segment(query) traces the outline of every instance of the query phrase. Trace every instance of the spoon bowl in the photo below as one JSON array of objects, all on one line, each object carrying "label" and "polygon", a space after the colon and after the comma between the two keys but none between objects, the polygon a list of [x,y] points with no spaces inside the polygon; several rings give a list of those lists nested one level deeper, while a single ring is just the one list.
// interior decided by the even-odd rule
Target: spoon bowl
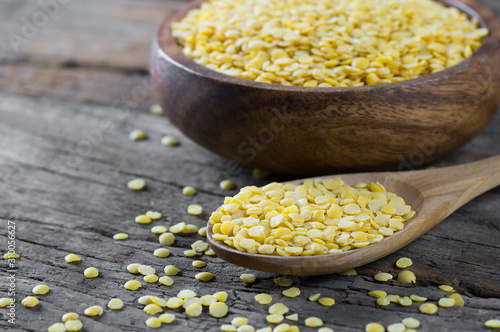
[{"label": "spoon bowl", "polygon": [[[416,214],[413,218],[405,222],[405,227],[401,230],[375,244],[337,254],[330,254],[310,256],[288,256],[252,254],[238,250],[212,238],[212,224],[208,222],[207,233],[207,240],[217,256],[231,263],[252,269],[291,275],[315,275],[339,272],[366,264],[381,258],[401,248],[418,238],[466,203],[481,194],[495,187],[500,185],[500,155],[472,163],[438,169],[406,172],[391,172],[336,175],[331,177],[339,177],[346,183],[352,185],[359,182],[374,182],[378,181],[384,185],[387,190],[401,196]],[[289,182],[296,184],[302,183],[303,179]]]}]

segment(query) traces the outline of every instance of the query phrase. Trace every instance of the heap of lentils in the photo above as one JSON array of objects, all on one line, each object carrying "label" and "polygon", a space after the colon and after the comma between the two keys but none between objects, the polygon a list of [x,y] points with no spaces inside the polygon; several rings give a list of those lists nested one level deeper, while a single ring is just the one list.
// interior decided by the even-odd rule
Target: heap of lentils
[{"label": "heap of lentils", "polygon": [[172,24],[172,33],[185,54],[196,62],[220,73],[265,83],[312,87],[342,87],[381,84],[401,81],[441,71],[454,65],[471,56],[481,45],[482,38],[488,34],[488,29],[480,27],[476,19],[471,19],[463,12],[454,7],[447,7],[433,0],[210,0],[203,3],[200,8],[191,10],[181,21]]},{"label": "heap of lentils", "polygon": [[233,197],[226,197],[223,206],[211,215],[210,222],[213,226],[213,238],[241,251],[271,255],[292,256],[300,255],[304,256],[341,253],[348,250],[365,247],[379,242],[383,239],[404,228],[404,222],[412,218],[415,214],[401,196],[386,191],[385,187],[379,183],[359,183],[353,186],[346,185],[340,178],[317,179],[307,179],[301,185],[272,183],[260,188],[252,186],[242,188],[238,194]]}]

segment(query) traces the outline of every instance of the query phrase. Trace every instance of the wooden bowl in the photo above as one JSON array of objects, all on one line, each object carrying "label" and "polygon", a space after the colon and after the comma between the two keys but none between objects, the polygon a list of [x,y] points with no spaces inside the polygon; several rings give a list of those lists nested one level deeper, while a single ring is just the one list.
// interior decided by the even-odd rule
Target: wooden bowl
[{"label": "wooden bowl", "polygon": [[413,168],[443,156],[469,141],[487,125],[500,105],[500,23],[492,11],[475,0],[442,0],[446,5],[455,6],[478,19],[481,25],[489,29],[490,34],[484,38],[482,46],[468,59],[441,72],[395,83],[357,87],[331,88],[289,87],[276,84],[260,83],[218,73],[196,63],[184,55],[171,34],[171,23],[179,20],[191,9],[199,6],[203,0],[197,0],[188,4],[164,20],[158,30],[153,43],[150,68],[156,95],[170,121],[195,142],[216,153],[243,164],[283,173],[316,175],[348,171]]}]

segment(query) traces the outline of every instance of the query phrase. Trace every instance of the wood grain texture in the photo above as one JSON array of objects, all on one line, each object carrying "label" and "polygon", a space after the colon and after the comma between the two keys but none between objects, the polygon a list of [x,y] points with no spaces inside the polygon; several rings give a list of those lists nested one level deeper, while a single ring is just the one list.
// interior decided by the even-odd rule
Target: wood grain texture
[{"label": "wood grain texture", "polygon": [[[28,45],[23,56],[11,57],[9,52],[0,52],[0,220],[0,252],[4,253],[7,243],[7,219],[16,223],[19,258],[16,286],[17,323],[15,327],[8,323],[5,308],[0,308],[0,331],[43,331],[69,310],[82,314],[85,308],[95,304],[105,306],[111,297],[120,297],[125,303],[125,308],[117,313],[106,309],[103,316],[95,318],[83,317],[84,331],[150,331],[143,323],[148,318],[136,301],[140,295],[153,294],[169,297],[184,288],[191,288],[202,294],[228,289],[230,314],[222,319],[211,318],[205,311],[199,318],[189,318],[177,309],[175,323],[158,331],[219,331],[219,326],[237,316],[246,316],[254,326],[266,326],[267,306],[257,305],[254,300],[256,293],[267,292],[299,314],[301,331],[308,331],[303,322],[307,316],[317,316],[337,332],[361,332],[367,322],[378,321],[387,325],[410,316],[418,318],[423,323],[419,331],[486,331],[483,325],[486,320],[497,317],[500,309],[500,247],[499,188],[494,189],[467,204],[419,239],[390,256],[357,269],[358,276],[328,275],[293,279],[303,293],[296,299],[284,298],[272,280],[276,274],[246,270],[226,263],[218,258],[202,258],[216,277],[212,282],[202,284],[193,277],[198,272],[182,254],[198,236],[179,236],[168,259],[155,258],[151,252],[160,246],[148,226],[139,226],[132,220],[136,215],[151,209],[160,210],[166,216],[152,225],[169,225],[183,220],[201,226],[205,224],[210,212],[221,204],[224,196],[236,193],[219,190],[218,182],[230,177],[239,187],[252,184],[260,186],[269,181],[284,181],[292,178],[276,174],[266,180],[254,179],[249,168],[238,165],[204,150],[184,136],[164,118],[148,114],[147,104],[152,103],[151,88],[143,99],[134,98],[131,91],[135,85],[142,85],[149,49],[123,54],[120,66],[106,64],[109,51],[114,41],[103,22],[112,1],[72,2],[73,9],[58,19],[65,21],[63,28],[45,30]],[[435,287],[441,284],[452,284],[466,299],[466,308],[440,309],[436,317],[420,314],[416,305],[407,308],[395,305],[379,308],[366,293],[377,288],[398,295],[420,294],[434,301],[445,295]],[[500,154],[500,115],[489,126],[466,145],[451,155],[435,162],[438,167],[468,162]],[[159,271],[167,264],[175,264],[183,270],[173,286],[150,285],[137,292],[126,291],[122,286],[127,280],[138,278],[127,273],[124,266],[132,261],[152,264]],[[144,25],[151,31],[164,14],[162,6],[173,8],[175,1],[131,1],[123,2],[128,6],[125,32],[145,31]],[[50,62],[39,49],[50,50],[50,43],[60,35],[71,41],[71,33],[97,40],[102,53],[90,46],[80,48],[76,65],[68,66],[73,43],[61,43],[70,50],[52,53]],[[391,281],[383,284],[373,281],[372,275],[380,271],[397,273],[394,263],[401,256],[411,257],[418,284],[414,286]],[[33,1],[8,0],[0,2],[2,34],[7,26],[18,26],[20,17],[32,14]],[[51,292],[40,297],[40,305],[32,310],[21,307],[20,302],[39,282],[51,286]],[[306,296],[316,292],[335,298],[338,303],[329,309],[307,301]],[[125,185],[127,181],[140,176],[149,182],[144,192],[130,192]],[[151,138],[143,142],[128,141],[128,132],[139,127],[146,129]],[[164,133],[179,137],[182,146],[168,149],[158,142]],[[5,260],[0,260],[0,297],[6,296],[8,285]],[[199,218],[189,216],[185,210],[189,203],[200,203],[207,212]],[[146,14],[159,20],[143,24],[131,13],[143,13],[153,7],[155,12]],[[94,280],[83,278],[83,269],[95,265],[102,275]],[[82,256],[82,263],[67,265],[62,258],[71,251]],[[258,280],[254,285],[243,284],[238,275],[248,272],[257,274]],[[193,185],[199,190],[195,197],[184,197],[180,191],[184,185]],[[123,242],[112,241],[111,236],[120,230],[130,233],[132,238]],[[83,149],[90,132],[95,139],[90,153],[79,154],[77,148]],[[124,36],[119,45],[131,45],[137,39]],[[140,45],[149,45],[152,36],[145,32]],[[87,25],[74,18],[81,12],[86,14]],[[495,0],[486,2],[500,13],[500,4]],[[5,50],[7,39],[0,38],[0,48]],[[98,30],[88,27],[100,21]],[[117,106],[112,102],[117,98],[122,102]],[[124,106],[135,101],[139,106]],[[412,166],[421,166],[416,159]]]},{"label": "wood grain texture", "polygon": [[489,122],[500,104],[500,22],[490,10],[474,0],[444,1],[459,6],[466,4],[481,17],[491,32],[483,41],[483,45],[472,57],[453,67],[440,72],[410,80],[384,85],[342,88],[323,88],[291,87],[274,84],[265,84],[221,74],[197,64],[183,54],[171,33],[171,23],[182,18],[189,9],[199,6],[202,0],[196,0],[163,21],[152,49],[151,64],[152,78],[160,83],[155,86],[155,92],[171,122],[197,143],[229,159],[248,165],[291,174],[304,175],[330,174],[345,171],[376,170],[401,167],[402,161],[410,158],[425,145],[427,149],[421,156],[426,163],[447,154],[471,139]]}]

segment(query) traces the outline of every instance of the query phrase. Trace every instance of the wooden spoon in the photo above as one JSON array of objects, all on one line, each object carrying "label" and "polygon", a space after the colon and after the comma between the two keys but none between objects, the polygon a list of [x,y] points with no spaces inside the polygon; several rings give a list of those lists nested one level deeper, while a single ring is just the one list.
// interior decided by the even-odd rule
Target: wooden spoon
[{"label": "wooden spoon", "polygon": [[[212,225],[208,222],[207,233],[208,242],[219,257],[231,263],[252,269],[291,275],[318,275],[338,272],[363,265],[376,260],[394,252],[418,238],[459,208],[477,196],[495,187],[500,185],[500,155],[468,164],[437,169],[403,172],[365,173],[326,176],[321,178],[339,177],[347,184],[353,185],[359,182],[374,182],[378,181],[384,185],[387,190],[395,193],[404,198],[416,213],[414,218],[406,222],[403,230],[397,232],[376,244],[371,244],[366,247],[347,251],[339,254],[333,254],[310,256],[280,256],[257,254],[252,254],[240,251],[212,238]],[[289,182],[297,184],[301,183],[303,179]]]}]

